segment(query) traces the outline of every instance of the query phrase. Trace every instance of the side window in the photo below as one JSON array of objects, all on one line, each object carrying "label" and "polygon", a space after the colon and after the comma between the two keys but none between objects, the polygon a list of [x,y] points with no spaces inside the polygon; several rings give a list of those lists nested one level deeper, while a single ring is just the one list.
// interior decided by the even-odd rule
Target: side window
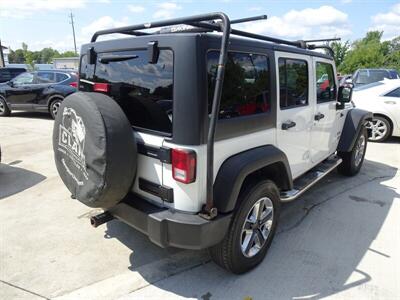
[{"label": "side window", "polygon": [[307,62],[303,60],[284,58],[279,58],[278,62],[279,64],[279,77],[280,99],[280,108],[285,109],[290,108],[294,108],[300,106],[308,105],[308,66]]},{"label": "side window", "polygon": [[390,97],[399,97],[400,99],[400,88],[398,88],[386,94],[385,96]]},{"label": "side window", "polygon": [[63,73],[56,73],[56,82],[60,82],[65,80],[68,79],[68,75],[67,75]]},{"label": "side window", "polygon": [[[264,55],[234,52],[229,52],[226,65],[223,88],[220,106],[219,119],[226,119],[269,112],[271,108],[270,89],[270,75],[268,58]],[[210,114],[212,105],[219,52],[215,51],[209,51],[207,57],[208,87],[208,109]]]},{"label": "side window", "polygon": [[332,65],[328,63],[318,62],[316,64],[316,76],[317,80],[316,84],[317,90],[317,103],[321,103],[331,101],[336,101],[336,86],[334,73]]},{"label": "side window", "polygon": [[54,76],[55,74],[51,72],[38,72],[37,75],[36,80],[38,84],[53,83],[55,82]]}]

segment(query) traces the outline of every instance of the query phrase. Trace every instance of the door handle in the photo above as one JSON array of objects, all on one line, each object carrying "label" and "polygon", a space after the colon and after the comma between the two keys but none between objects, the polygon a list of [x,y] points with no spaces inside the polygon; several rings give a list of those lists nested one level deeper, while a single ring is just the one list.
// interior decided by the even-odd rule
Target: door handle
[{"label": "door handle", "polygon": [[393,105],[397,103],[394,101],[384,101],[385,104],[388,104]]},{"label": "door handle", "polygon": [[282,127],[281,125],[282,130],[288,130],[288,129],[296,126],[296,123],[293,121],[289,121],[282,123]]},{"label": "door handle", "polygon": [[314,118],[315,121],[318,121],[324,118],[326,116],[324,115],[325,114],[319,113],[315,115]]}]

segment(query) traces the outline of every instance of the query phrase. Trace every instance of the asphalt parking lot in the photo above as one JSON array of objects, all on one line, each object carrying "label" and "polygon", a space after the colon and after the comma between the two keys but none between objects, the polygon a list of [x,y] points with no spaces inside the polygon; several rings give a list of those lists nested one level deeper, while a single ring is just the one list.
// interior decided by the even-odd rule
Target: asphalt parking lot
[{"label": "asphalt parking lot", "polygon": [[0,119],[0,142],[3,154],[0,170],[0,299],[174,299],[178,298],[217,299],[400,299],[400,138],[393,138],[382,144],[369,144],[363,169],[357,177],[347,178],[334,172],[298,200],[284,206],[277,234],[265,261],[252,272],[239,276],[229,274],[212,263],[206,252],[157,248],[146,237],[116,220],[95,229],[89,225],[89,216],[97,212],[72,199],[59,178],[53,160],[51,138],[53,121],[46,115],[16,113],[12,117]]}]

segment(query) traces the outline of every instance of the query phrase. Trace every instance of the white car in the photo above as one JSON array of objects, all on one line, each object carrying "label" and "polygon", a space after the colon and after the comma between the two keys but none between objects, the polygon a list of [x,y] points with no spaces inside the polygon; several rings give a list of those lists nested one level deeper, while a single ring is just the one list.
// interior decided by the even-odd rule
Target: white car
[{"label": "white car", "polygon": [[370,141],[381,142],[392,136],[400,136],[400,79],[385,79],[385,80],[362,86],[354,89],[352,99],[356,107],[371,111],[374,116],[372,121],[368,123],[367,128],[371,129],[371,134]]}]

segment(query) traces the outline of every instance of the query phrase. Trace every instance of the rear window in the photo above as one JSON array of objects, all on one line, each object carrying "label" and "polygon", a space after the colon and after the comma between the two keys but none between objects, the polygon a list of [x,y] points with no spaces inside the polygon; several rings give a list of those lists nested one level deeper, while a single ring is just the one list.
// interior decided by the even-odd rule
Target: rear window
[{"label": "rear window", "polygon": [[[173,54],[172,50],[160,50],[159,58],[157,64],[152,64],[148,62],[148,54],[147,50],[137,50],[133,51],[123,51],[102,53],[98,53],[97,58],[97,62],[95,66],[87,64],[86,55],[83,56],[81,62],[79,90],[93,91],[94,83],[106,83],[110,85],[107,95],[113,98],[120,106],[127,116],[132,126],[141,129],[155,131],[168,135],[172,135],[173,81]],[[121,59],[114,59],[117,57]]]}]

